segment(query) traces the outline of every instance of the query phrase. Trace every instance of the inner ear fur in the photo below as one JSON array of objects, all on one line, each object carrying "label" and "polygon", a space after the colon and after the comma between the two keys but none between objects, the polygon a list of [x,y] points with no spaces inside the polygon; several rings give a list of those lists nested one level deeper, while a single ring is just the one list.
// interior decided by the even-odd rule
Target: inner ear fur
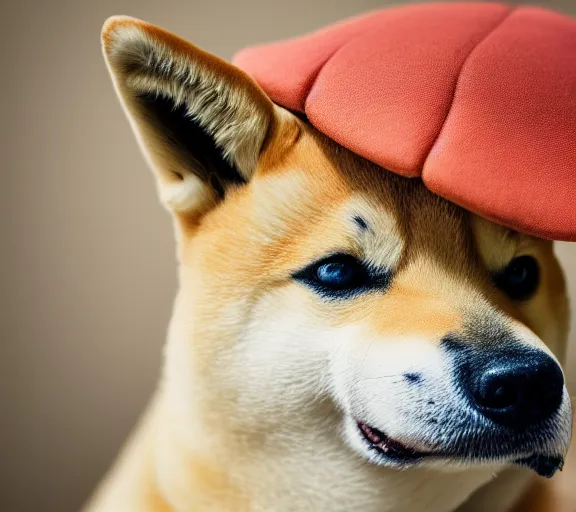
[{"label": "inner ear fur", "polygon": [[253,174],[263,145],[274,121],[274,105],[261,89],[245,73],[228,63],[153,25],[129,17],[112,17],[105,23],[102,33],[104,55],[116,89],[142,148],[156,174],[163,202],[171,210],[182,212],[202,210],[224,196],[229,187],[245,183]]}]

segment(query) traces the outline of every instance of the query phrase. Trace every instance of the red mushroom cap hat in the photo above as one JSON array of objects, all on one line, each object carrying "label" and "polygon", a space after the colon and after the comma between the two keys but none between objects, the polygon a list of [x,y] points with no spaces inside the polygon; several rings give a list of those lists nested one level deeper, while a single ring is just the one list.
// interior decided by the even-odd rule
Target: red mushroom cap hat
[{"label": "red mushroom cap hat", "polygon": [[414,5],[380,10],[333,25],[306,36],[242,50],[233,62],[249,73],[278,105],[305,114],[312,125],[341,145],[391,171],[409,177],[420,177],[431,191],[482,216],[516,230],[550,239],[576,241],[576,19],[540,8],[488,3]]}]

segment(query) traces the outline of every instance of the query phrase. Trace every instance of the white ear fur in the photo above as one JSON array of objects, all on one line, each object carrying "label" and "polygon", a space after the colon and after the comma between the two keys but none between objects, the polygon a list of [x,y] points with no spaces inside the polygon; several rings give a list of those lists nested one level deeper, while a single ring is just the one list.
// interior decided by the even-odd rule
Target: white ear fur
[{"label": "white ear fur", "polygon": [[273,118],[273,104],[255,83],[239,69],[201,50],[168,32],[136,19],[125,17],[112,17],[105,23],[102,33],[104,55],[116,88],[138,139],[158,178],[162,202],[171,210],[181,212],[202,209],[222,195],[229,184],[245,182],[251,177]]}]

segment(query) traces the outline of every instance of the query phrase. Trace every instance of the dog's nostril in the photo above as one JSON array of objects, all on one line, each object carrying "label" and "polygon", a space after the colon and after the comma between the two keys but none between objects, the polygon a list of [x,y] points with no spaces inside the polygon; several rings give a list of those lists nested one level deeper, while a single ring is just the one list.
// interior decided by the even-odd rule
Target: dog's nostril
[{"label": "dog's nostril", "polygon": [[474,404],[483,415],[498,423],[515,428],[525,427],[548,418],[558,409],[562,400],[564,382],[562,372],[554,360],[544,353],[536,353],[532,352],[524,356],[502,359],[486,368],[471,372],[468,384]]},{"label": "dog's nostril", "polygon": [[491,398],[494,408],[505,408],[512,405],[517,402],[518,398],[517,390],[507,387],[503,386],[499,386],[493,393]]},{"label": "dog's nostril", "polygon": [[486,373],[481,376],[479,385],[475,395],[476,402],[482,406],[494,409],[504,409],[515,405],[520,400],[520,392],[517,387],[518,383],[515,379],[505,375],[494,375],[490,373]]}]

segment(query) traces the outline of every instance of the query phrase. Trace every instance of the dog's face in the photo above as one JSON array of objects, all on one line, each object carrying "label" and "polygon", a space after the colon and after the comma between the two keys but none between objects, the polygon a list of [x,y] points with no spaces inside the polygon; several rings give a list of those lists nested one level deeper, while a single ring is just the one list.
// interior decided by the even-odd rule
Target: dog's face
[{"label": "dog's face", "polygon": [[550,242],[515,233],[465,211],[428,192],[420,181],[402,178],[369,163],[326,139],[306,122],[277,107],[242,73],[155,27],[128,19],[113,19],[104,32],[105,53],[121,97],[158,178],[162,198],[174,216],[178,239],[181,283],[170,334],[167,377],[205,407],[206,424],[226,437],[238,432],[277,441],[286,435],[328,437],[369,462],[390,467],[488,465],[516,462],[548,476],[560,467],[570,439],[571,406],[557,358],[562,358],[567,326],[567,306],[563,278]]}]

